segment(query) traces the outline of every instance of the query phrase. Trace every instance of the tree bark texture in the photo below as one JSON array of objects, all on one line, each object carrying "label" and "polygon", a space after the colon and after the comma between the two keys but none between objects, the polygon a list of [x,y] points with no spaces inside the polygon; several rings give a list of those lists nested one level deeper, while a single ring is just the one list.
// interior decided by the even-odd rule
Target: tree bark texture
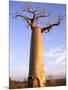
[{"label": "tree bark texture", "polygon": [[38,27],[33,27],[32,30],[31,42],[30,51],[30,57],[29,70],[29,74],[28,83],[28,87],[41,87],[46,86],[44,84],[46,80],[45,79],[44,65],[44,55],[43,51],[42,40],[41,29]]}]

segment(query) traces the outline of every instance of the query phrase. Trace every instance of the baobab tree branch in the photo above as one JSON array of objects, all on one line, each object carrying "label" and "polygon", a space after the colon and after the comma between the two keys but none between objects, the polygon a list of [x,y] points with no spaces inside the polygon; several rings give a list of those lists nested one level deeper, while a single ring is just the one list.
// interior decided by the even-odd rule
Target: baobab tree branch
[{"label": "baobab tree branch", "polygon": [[32,15],[34,16],[30,19],[34,19],[36,21],[40,18],[47,17],[51,15],[51,12],[48,13],[48,15],[43,14],[45,15],[41,15],[41,14],[40,10],[35,9],[37,10],[33,10],[31,11],[30,9],[27,8],[22,10],[24,13],[24,11],[30,13],[34,14]]},{"label": "baobab tree branch", "polygon": [[47,33],[48,31],[49,33],[51,29],[55,26],[56,26],[60,25],[61,21],[61,19],[58,19],[58,21],[56,23],[48,25],[47,27],[42,28],[41,32],[43,33],[43,32]]},{"label": "baobab tree branch", "polygon": [[28,10],[24,10],[26,9],[22,10],[23,11],[33,14],[33,18],[31,19],[34,19],[36,15],[35,12],[37,12],[37,10],[32,11]]},{"label": "baobab tree branch", "polygon": [[[16,17],[20,17],[25,19],[25,20],[31,28],[37,26],[37,22],[39,21],[40,23],[39,19],[41,18],[45,18],[50,16],[51,14],[52,13],[48,11],[48,13],[46,15],[44,11],[39,8],[38,10],[38,8],[34,9],[31,7],[27,5],[24,10],[24,8],[22,8],[21,12],[22,10],[23,14],[18,14],[14,16]],[[48,26],[41,29],[42,34],[44,32],[48,32],[52,29],[51,28],[60,24],[60,19],[58,17],[58,22],[57,22],[53,24],[48,25]],[[30,15],[27,16],[26,14],[29,14],[28,13],[33,15],[28,16]],[[23,16],[24,12],[26,12],[25,16],[24,14]]]},{"label": "baobab tree branch", "polygon": [[[40,18],[44,18],[50,16],[51,15],[50,11],[46,16],[45,13],[45,12],[39,8],[40,9],[37,8],[35,9],[30,6],[27,4],[27,6],[22,8],[21,11],[23,14],[19,14],[15,15],[15,17],[19,17],[24,18],[26,22],[27,22],[30,27],[32,27],[36,25]],[[30,15],[27,16],[26,14],[29,14],[28,13],[33,15],[28,16]],[[26,13],[24,16],[25,11]]]},{"label": "baobab tree branch", "polygon": [[36,19],[47,17],[51,15],[51,13],[47,14],[49,15],[40,15],[35,18]]},{"label": "baobab tree branch", "polygon": [[30,21],[31,19],[26,16],[20,15],[19,14],[14,17],[20,17],[24,18],[29,25],[30,25]]}]

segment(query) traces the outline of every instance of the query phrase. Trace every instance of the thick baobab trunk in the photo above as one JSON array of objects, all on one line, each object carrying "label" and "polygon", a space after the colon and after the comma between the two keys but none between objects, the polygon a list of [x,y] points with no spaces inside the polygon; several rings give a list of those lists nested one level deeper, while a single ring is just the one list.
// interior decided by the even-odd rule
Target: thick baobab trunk
[{"label": "thick baobab trunk", "polygon": [[44,66],[44,58],[43,54],[44,56],[43,52],[42,41],[41,29],[38,27],[33,27],[32,30],[31,42],[30,53],[30,57],[29,70],[29,74],[28,83],[28,87],[41,87],[45,86],[44,83],[45,83],[45,79]]}]

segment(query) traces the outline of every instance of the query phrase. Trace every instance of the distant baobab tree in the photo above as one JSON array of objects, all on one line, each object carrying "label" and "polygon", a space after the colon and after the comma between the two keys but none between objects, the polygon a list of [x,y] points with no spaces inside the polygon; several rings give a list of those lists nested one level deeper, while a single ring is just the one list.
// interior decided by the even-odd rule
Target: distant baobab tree
[{"label": "distant baobab tree", "polygon": [[[61,17],[57,16],[57,18],[56,22],[52,24],[48,24],[46,27],[42,27],[42,28],[36,24],[38,23],[36,22],[39,22],[39,19],[42,18],[46,18],[50,16],[51,14],[51,12],[45,13],[43,12],[46,12],[42,10],[44,9],[38,8],[40,9],[36,8],[36,9],[29,5],[25,5],[27,6],[23,8],[21,8],[21,13],[22,11],[21,15],[20,13],[15,15],[15,17],[20,17],[22,19],[23,18],[27,23],[30,27],[31,29],[32,34],[31,37],[30,53],[30,57],[29,70],[28,83],[28,87],[43,87],[46,85],[43,83],[46,83],[46,77],[44,69],[44,55],[42,43],[42,33],[47,33],[51,31],[53,27],[60,25],[61,21]],[[24,15],[23,13],[28,13]],[[29,14],[31,15],[28,15]]]}]

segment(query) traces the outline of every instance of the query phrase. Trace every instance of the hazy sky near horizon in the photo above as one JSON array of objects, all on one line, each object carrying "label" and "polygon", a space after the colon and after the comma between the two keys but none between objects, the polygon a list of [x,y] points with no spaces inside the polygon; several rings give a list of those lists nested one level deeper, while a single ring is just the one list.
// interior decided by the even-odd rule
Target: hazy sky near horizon
[{"label": "hazy sky near horizon", "polygon": [[[52,15],[49,17],[44,19],[40,19],[44,22],[41,22],[40,28],[43,24],[43,26],[47,24],[45,23],[54,23],[56,20],[58,15],[64,15],[65,17],[64,16],[64,21],[58,26],[53,28],[51,32],[47,33],[43,33],[42,36],[42,40],[44,51],[44,60],[45,68],[45,72],[47,76],[50,75],[51,75],[55,78],[61,78],[65,77],[66,70],[65,66],[66,68],[66,42],[65,44],[66,40],[66,5],[64,4],[57,4],[41,3],[30,3],[34,8],[39,7],[45,10],[47,9],[47,10],[52,12]],[[21,8],[19,7],[22,7],[24,3],[19,1],[10,1],[9,3],[9,7],[10,19],[9,17],[10,29],[9,27],[10,31],[10,76],[12,79],[19,80],[23,80],[27,78],[28,76],[29,64],[30,48],[31,33],[31,29],[29,28],[28,28],[27,24],[23,19],[19,18],[12,19],[12,15],[10,15],[16,12],[19,13],[17,12],[22,13],[20,12]]]}]

